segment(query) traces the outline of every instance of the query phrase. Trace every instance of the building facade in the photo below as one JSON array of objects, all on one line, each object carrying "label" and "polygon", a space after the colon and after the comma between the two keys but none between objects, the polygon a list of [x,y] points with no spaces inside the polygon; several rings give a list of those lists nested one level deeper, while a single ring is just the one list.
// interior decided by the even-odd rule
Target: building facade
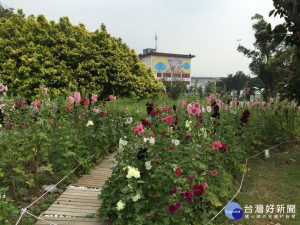
[{"label": "building facade", "polygon": [[172,83],[172,81],[177,80],[181,80],[185,82],[187,86],[191,85],[191,59],[195,57],[195,55],[174,54],[170,53],[164,53],[158,52],[154,49],[149,48],[143,50],[143,54],[139,55],[140,60],[150,67],[155,77],[161,80],[163,79],[167,81]]}]

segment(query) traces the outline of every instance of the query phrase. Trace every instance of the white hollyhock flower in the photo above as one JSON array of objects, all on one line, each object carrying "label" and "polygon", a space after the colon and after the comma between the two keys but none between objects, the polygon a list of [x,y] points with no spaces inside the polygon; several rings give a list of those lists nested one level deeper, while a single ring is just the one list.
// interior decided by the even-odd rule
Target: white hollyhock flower
[{"label": "white hollyhock flower", "polygon": [[145,137],[144,137],[143,141],[144,141],[145,144],[149,139]]},{"label": "white hollyhock flower", "polygon": [[93,121],[89,120],[87,124],[85,125],[88,126],[93,126],[93,124],[94,126]]},{"label": "white hollyhock flower", "polygon": [[127,119],[125,123],[127,124],[131,124],[132,122],[132,117],[131,117]]},{"label": "white hollyhock flower", "polygon": [[117,208],[116,206],[117,210],[121,211],[120,210],[124,209],[126,204],[121,200],[117,203]]},{"label": "white hollyhock flower", "polygon": [[124,139],[122,144],[124,145],[124,146],[128,144],[129,143],[125,140]]},{"label": "white hollyhock flower", "polygon": [[128,169],[128,173],[126,177],[129,178],[136,177],[134,178],[139,178],[140,176],[140,171],[139,173],[138,169],[131,167]]},{"label": "white hollyhock flower", "polygon": [[211,112],[211,107],[209,106],[207,106],[207,112],[211,113],[209,112]]},{"label": "white hollyhock flower", "polygon": [[155,138],[151,137],[149,141],[150,144],[153,145],[154,145],[155,141]]},{"label": "white hollyhock flower", "polygon": [[141,198],[140,194],[136,194],[136,195],[132,197],[132,199],[135,203],[137,201]]},{"label": "white hollyhock flower", "polygon": [[177,146],[180,144],[180,141],[176,139],[174,142],[174,145]]},{"label": "white hollyhock flower", "polygon": [[152,162],[149,161],[145,162],[145,166],[147,170],[150,170],[152,168],[151,163]]}]

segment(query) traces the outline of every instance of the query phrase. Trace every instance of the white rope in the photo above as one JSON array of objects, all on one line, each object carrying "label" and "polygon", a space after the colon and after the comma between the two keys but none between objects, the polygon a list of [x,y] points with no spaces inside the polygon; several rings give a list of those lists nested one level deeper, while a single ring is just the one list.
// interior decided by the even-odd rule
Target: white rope
[{"label": "white rope", "polygon": [[[29,208],[43,197],[48,193],[54,188],[58,185],[63,181],[76,170],[79,166],[83,164],[83,163],[84,162],[80,163],[72,170],[58,182],[54,185],[42,195],[29,205],[25,208],[20,210],[22,211],[20,216],[18,220],[15,225],[19,225],[18,224],[26,211],[27,215],[28,214],[27,209]],[[95,155],[95,154],[91,156],[84,160],[86,161]]]},{"label": "white rope", "polygon": [[[244,180],[245,174],[243,174],[240,186],[237,192],[236,193],[228,203],[210,220],[214,220],[225,208],[227,204],[228,204],[240,193],[242,186]],[[253,156],[250,157],[245,160],[245,164],[247,168],[247,166],[248,160],[257,156],[261,154],[267,150],[269,150],[278,146],[284,143],[295,142],[300,141],[300,140],[294,140],[292,141],[280,142],[280,143],[276,145],[262,151]]]},{"label": "white rope", "polygon": [[51,225],[58,225],[52,222],[50,222],[44,219],[39,217],[32,214],[27,211],[24,212],[35,218],[38,220],[41,220],[50,224]]}]

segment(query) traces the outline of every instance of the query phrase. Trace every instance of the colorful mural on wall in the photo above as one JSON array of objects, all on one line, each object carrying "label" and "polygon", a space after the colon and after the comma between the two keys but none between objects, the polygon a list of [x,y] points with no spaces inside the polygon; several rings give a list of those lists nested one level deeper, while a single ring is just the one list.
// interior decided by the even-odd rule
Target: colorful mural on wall
[{"label": "colorful mural on wall", "polygon": [[158,58],[153,58],[153,69],[152,67],[153,72],[159,72],[159,73],[163,72],[167,72],[186,73],[190,73],[191,67],[191,60],[187,59],[176,59]]}]

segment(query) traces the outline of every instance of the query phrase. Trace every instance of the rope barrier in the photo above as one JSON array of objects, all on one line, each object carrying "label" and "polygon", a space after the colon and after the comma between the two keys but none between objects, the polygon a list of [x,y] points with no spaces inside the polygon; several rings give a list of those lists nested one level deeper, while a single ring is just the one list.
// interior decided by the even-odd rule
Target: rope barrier
[{"label": "rope barrier", "polygon": [[[258,153],[257,154],[246,159],[245,162],[246,167],[247,167],[248,161],[248,160],[257,156],[261,154],[267,150],[269,150],[281,145],[282,144],[291,142],[295,142],[300,141],[300,140],[295,140],[291,141],[281,142],[278,144],[273,146]],[[245,175],[245,172],[242,177],[241,183],[239,188],[237,192],[236,193],[227,204],[229,204],[240,192],[242,188],[243,183]],[[226,205],[211,219],[212,220],[213,220],[225,209]]]},{"label": "rope barrier", "polygon": [[[54,185],[42,195],[29,205],[25,208],[23,209],[22,207],[21,212],[21,214],[17,221],[15,225],[18,225],[25,213],[39,219],[43,220],[44,219],[35,216],[29,213],[27,210],[29,208],[42,198],[47,194],[54,188],[67,178],[70,175],[75,172],[76,169],[85,162],[90,159],[90,158],[95,156],[95,154],[91,156],[84,160],[85,161],[80,163],[72,170],[58,182]],[[51,223],[48,224],[55,225],[57,224]],[[46,222],[48,222],[47,220]]]}]

